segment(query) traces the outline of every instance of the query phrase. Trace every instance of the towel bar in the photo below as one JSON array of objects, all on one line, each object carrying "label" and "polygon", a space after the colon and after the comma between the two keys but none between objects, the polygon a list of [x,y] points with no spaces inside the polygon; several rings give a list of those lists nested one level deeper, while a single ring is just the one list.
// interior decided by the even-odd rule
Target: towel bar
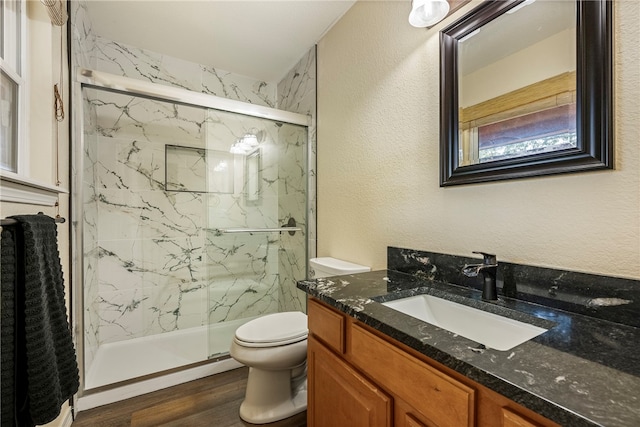
[{"label": "towel bar", "polygon": [[[19,222],[14,219],[10,218],[4,218],[0,220],[0,226],[13,225],[17,224]],[[55,222],[58,223],[62,223],[66,222],[65,218],[61,217],[57,216],[59,217],[54,218]],[[43,213],[38,213],[41,214]]]}]

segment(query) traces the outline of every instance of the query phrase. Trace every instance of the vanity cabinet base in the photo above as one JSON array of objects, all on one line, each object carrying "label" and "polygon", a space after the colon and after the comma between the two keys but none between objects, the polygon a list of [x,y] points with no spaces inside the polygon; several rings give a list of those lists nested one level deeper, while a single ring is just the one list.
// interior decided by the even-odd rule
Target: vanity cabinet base
[{"label": "vanity cabinet base", "polygon": [[380,427],[384,426],[411,427],[474,427],[559,427],[555,423],[444,366],[310,296],[308,304],[309,327],[308,356],[308,426],[313,427]]}]

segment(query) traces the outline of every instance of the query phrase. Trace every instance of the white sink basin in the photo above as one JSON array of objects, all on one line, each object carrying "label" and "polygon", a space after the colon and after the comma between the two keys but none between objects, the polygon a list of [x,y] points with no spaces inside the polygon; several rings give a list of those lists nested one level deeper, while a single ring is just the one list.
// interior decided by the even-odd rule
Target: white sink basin
[{"label": "white sink basin", "polygon": [[386,306],[479,343],[483,344],[487,347],[502,351],[506,351],[535,337],[547,331],[546,329],[494,314],[430,295],[420,295],[382,303]]}]

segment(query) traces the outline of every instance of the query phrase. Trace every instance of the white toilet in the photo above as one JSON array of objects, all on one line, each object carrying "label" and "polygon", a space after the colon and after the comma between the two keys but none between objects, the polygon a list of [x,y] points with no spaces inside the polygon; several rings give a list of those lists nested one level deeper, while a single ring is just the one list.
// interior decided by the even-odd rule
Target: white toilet
[{"label": "white toilet", "polygon": [[248,322],[237,329],[230,350],[230,355],[239,362],[250,367],[245,398],[240,407],[240,416],[244,421],[255,424],[264,424],[290,417],[306,409],[306,355],[308,330],[307,325],[307,316],[301,312],[284,312],[266,315]]},{"label": "white toilet", "polygon": [[312,272],[312,278],[321,278],[333,276],[346,275],[366,272],[370,272],[370,267],[356,264],[346,261],[330,257],[321,257],[319,258],[314,258],[310,259],[310,264]]},{"label": "white toilet", "polygon": [[[250,367],[245,398],[240,407],[240,416],[244,421],[254,424],[266,424],[284,419],[306,410],[307,404],[306,371],[307,341],[308,330],[307,325],[307,316],[301,312],[284,312],[266,315],[250,321],[239,327],[236,331],[230,350],[230,355],[239,362]],[[314,277],[324,277],[370,271],[368,267],[361,266],[344,261],[326,257],[310,259],[310,263],[315,273]]]}]

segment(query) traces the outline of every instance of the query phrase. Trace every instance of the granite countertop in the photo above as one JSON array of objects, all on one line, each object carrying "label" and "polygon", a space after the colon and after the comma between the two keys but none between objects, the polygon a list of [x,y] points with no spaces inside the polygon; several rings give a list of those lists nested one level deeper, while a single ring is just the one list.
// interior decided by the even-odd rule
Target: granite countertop
[{"label": "granite countertop", "polygon": [[[640,328],[516,299],[501,296],[498,302],[490,303],[481,300],[480,291],[472,288],[427,280],[393,270],[383,270],[374,272],[298,282],[298,288],[326,303],[477,382],[564,426],[640,426]],[[500,351],[492,349],[384,306],[380,303],[418,294],[430,294],[547,328],[547,332],[508,351]]]}]

